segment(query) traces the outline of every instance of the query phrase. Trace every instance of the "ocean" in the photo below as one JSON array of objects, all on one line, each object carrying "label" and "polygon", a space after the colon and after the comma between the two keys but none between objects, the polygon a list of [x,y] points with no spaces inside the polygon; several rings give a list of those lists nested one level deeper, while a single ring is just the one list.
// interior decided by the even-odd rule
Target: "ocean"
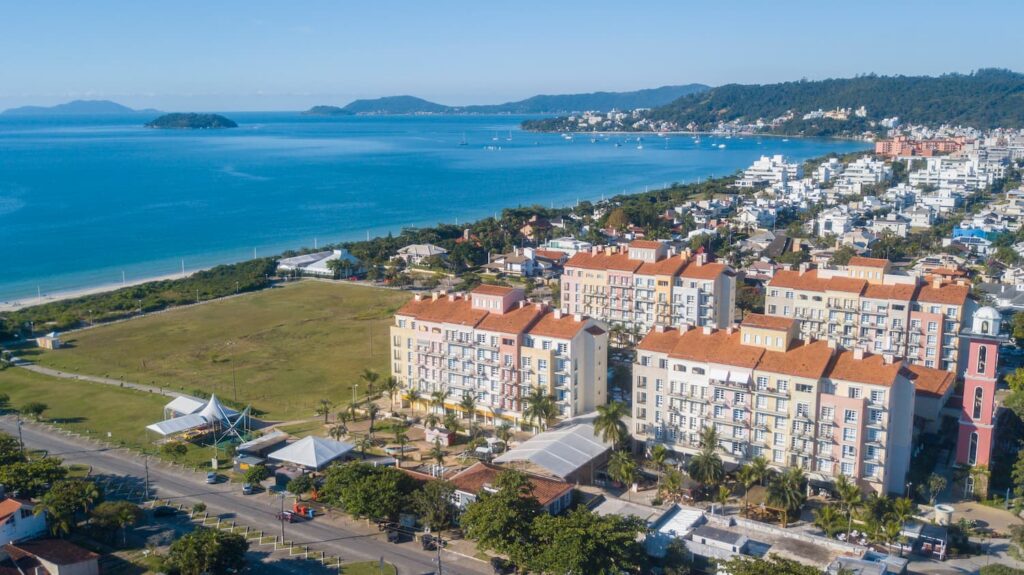
[{"label": "ocean", "polygon": [[0,254],[4,262],[0,283],[0,303],[27,300],[43,295],[165,275],[214,265],[278,253],[284,250],[399,231],[403,227],[468,221],[519,205],[564,206],[582,200],[733,173],[764,154],[779,153],[798,160],[868,148],[862,141],[761,137],[702,137],[700,144],[683,135],[644,136],[640,150],[631,135],[612,135],[594,142],[584,134],[570,141],[557,134],[526,133],[517,128],[523,116],[366,116],[331,118],[276,113],[224,113],[241,127],[216,131],[167,131],[142,128],[149,117],[0,117]]}]

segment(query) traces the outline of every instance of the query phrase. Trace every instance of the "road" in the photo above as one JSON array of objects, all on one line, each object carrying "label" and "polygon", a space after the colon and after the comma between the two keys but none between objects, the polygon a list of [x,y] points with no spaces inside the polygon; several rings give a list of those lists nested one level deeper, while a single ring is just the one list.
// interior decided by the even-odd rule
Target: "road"
[{"label": "road", "polygon": [[[206,485],[203,475],[165,467],[161,464],[150,464],[149,469],[150,484],[156,496],[165,499],[181,499],[188,502],[203,501],[210,516],[219,515],[272,534],[279,532],[280,524],[275,517],[280,505],[279,500],[262,495],[242,496],[239,486],[230,484]],[[395,565],[400,575],[414,575],[435,572],[434,555],[411,543],[390,544],[377,532],[359,531],[318,520],[286,525],[286,538],[298,545],[309,545],[313,549],[341,557],[343,561],[374,561],[382,558]],[[145,464],[142,457],[126,450],[104,448],[90,442],[50,431],[42,427],[26,424],[21,429],[26,448],[43,450],[68,462],[91,465],[94,473],[136,478],[141,481],[145,476]],[[483,562],[445,551],[443,557],[443,573],[456,575],[492,574],[490,567]],[[18,432],[15,420],[10,416],[0,418],[0,429],[16,436]]]}]

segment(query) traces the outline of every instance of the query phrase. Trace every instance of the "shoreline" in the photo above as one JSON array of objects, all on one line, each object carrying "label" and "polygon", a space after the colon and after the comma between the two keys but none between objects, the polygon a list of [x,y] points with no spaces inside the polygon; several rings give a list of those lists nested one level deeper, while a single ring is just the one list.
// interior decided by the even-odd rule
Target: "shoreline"
[{"label": "shoreline", "polygon": [[728,137],[764,137],[790,139],[814,139],[852,141],[870,143],[874,141],[852,136],[814,136],[751,132],[687,131],[689,130],[666,131],[658,132],[646,130],[642,131],[624,130],[602,131],[575,131],[571,130],[561,131],[524,129],[521,125],[520,130],[525,133],[551,134],[592,135],[600,135],[609,136],[618,134],[629,135],[649,135],[657,137],[670,136],[707,136],[723,138]]},{"label": "shoreline", "polygon": [[45,293],[40,297],[25,298],[17,301],[0,301],[0,312],[12,312],[40,305],[92,295],[116,291],[120,289],[137,286],[154,282],[187,278],[196,273],[211,268],[201,268],[186,272],[183,276],[181,272],[140,278],[129,281],[103,284],[87,287],[56,291],[52,293]]}]

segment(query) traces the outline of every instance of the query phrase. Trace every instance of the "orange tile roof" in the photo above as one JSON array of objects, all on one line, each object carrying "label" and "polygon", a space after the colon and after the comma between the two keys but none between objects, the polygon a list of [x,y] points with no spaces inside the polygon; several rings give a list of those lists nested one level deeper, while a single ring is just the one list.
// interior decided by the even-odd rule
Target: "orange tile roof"
[{"label": "orange tile roof", "polygon": [[570,339],[586,326],[586,321],[576,321],[572,314],[563,314],[561,318],[556,318],[555,313],[549,310],[535,323],[526,331],[531,335],[536,336],[552,337],[562,339]]},{"label": "orange tile roof", "polygon": [[830,278],[826,281],[826,291],[837,291],[853,293],[861,293],[867,284],[866,280],[838,276]]},{"label": "orange tile roof", "polygon": [[512,334],[517,334],[521,333],[534,323],[539,316],[544,312],[536,306],[527,304],[521,308],[515,308],[503,314],[489,313],[477,324],[476,329]]},{"label": "orange tile roof", "polygon": [[670,355],[675,358],[742,367],[754,367],[764,352],[763,348],[756,346],[742,345],[739,331],[730,334],[722,330],[715,331],[708,335],[704,334],[702,329],[691,329],[679,337]]},{"label": "orange tile roof", "polygon": [[555,250],[545,250],[539,249],[534,252],[536,256],[548,259],[555,260],[560,260],[566,257],[567,254],[563,252]]},{"label": "orange tile roof", "polygon": [[0,524],[1,524],[14,513],[21,509],[22,505],[19,501],[11,498],[8,498],[0,501]]},{"label": "orange tile roof", "polygon": [[906,365],[907,377],[914,383],[915,387],[916,393],[922,395],[940,397],[944,396],[954,383],[955,377],[953,373],[948,371],[931,368],[919,365]]},{"label": "orange tile roof", "polygon": [[456,296],[453,302],[448,296],[441,296],[435,301],[428,296],[419,301],[414,299],[404,305],[397,311],[396,315],[410,316],[422,321],[427,321],[449,323],[467,326],[475,326],[486,316],[488,311],[472,309],[470,302],[461,296]]},{"label": "orange tile roof", "polygon": [[600,252],[596,255],[589,252],[579,252],[566,262],[564,267],[568,268],[572,267],[599,270],[634,271],[639,268],[643,262],[639,260],[630,259],[627,253],[620,253],[610,254],[606,252]]},{"label": "orange tile roof", "polygon": [[751,313],[746,315],[741,324],[742,326],[762,329],[781,330],[789,330],[795,324],[796,320],[792,318],[774,316],[770,316],[762,314]]},{"label": "orange tile roof", "polygon": [[721,263],[708,263],[700,265],[695,262],[692,262],[679,274],[683,277],[694,279],[714,279],[727,271],[728,266]]},{"label": "orange tile roof", "polygon": [[953,284],[946,284],[936,288],[930,285],[922,286],[917,296],[917,300],[922,302],[933,303],[959,305],[963,305],[967,298],[969,293],[969,288],[965,286]]},{"label": "orange tile roof", "polygon": [[847,266],[870,267],[882,268],[890,264],[889,260],[882,258],[871,258],[859,256],[855,256],[850,258]]},{"label": "orange tile roof", "polygon": [[778,270],[767,284],[768,286],[810,291],[825,292],[828,280],[819,278],[817,270],[813,269],[805,271],[802,275],[799,271],[793,270]]},{"label": "orange tile roof", "polygon": [[470,293],[485,295],[498,295],[503,296],[508,294],[518,288],[488,284],[482,284],[477,287]]},{"label": "orange tile roof", "polygon": [[[478,462],[449,479],[456,490],[477,495],[484,491],[486,487],[494,486],[498,476],[505,469],[480,462]],[[573,488],[572,484],[554,479],[528,474],[528,478],[533,490],[533,495],[542,506],[546,506],[561,497]]]},{"label": "orange tile roof", "polygon": [[911,301],[917,291],[918,286],[914,284],[897,284],[889,285],[869,284],[861,295],[866,298],[885,300]]},{"label": "orange tile roof", "polygon": [[651,240],[634,240],[627,245],[631,248],[648,249],[657,249],[663,246],[662,242]]},{"label": "orange tile roof", "polygon": [[833,379],[884,386],[891,386],[902,371],[902,362],[897,360],[890,364],[885,364],[883,356],[865,353],[862,360],[855,359],[853,350],[845,350],[836,354],[835,358],[828,372],[828,376]]},{"label": "orange tile roof", "polygon": [[636,270],[636,274],[660,276],[673,276],[678,275],[683,268],[687,265],[687,261],[681,256],[675,256],[673,257],[668,257],[656,262],[645,262]]},{"label": "orange tile roof", "polygon": [[755,369],[769,372],[816,379],[821,377],[829,366],[834,350],[828,346],[827,341],[815,341],[810,343],[801,343],[792,347],[785,352],[766,351]]},{"label": "orange tile roof", "polygon": [[678,329],[666,327],[662,332],[652,328],[642,340],[638,343],[637,348],[641,350],[667,354],[672,351],[680,336]]}]

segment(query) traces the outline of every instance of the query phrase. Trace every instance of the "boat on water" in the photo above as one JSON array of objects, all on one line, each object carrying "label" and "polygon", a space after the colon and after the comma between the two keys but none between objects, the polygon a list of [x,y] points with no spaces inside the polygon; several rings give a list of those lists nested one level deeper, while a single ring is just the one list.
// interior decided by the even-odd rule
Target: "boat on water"
[{"label": "boat on water", "polygon": [[596,137],[592,137],[590,140],[591,143],[597,143],[598,139]]},{"label": "boat on water", "polygon": [[512,141],[512,133],[510,129],[508,132],[508,136],[506,137],[506,141]]},{"label": "boat on water", "polygon": [[783,137],[782,142],[787,142],[789,141],[788,138],[784,138]]},{"label": "boat on water", "polygon": [[642,141],[642,139],[638,137],[637,139],[638,145],[637,143],[636,149],[640,150],[644,149]]},{"label": "boat on water", "polygon": [[615,142],[614,145],[615,148],[621,147],[622,144],[618,142]]},{"label": "boat on water", "polygon": [[724,149],[726,148],[726,144],[718,144],[718,149]]},{"label": "boat on water", "polygon": [[459,146],[468,146],[468,141],[467,141],[465,132],[463,132],[461,141],[459,142]]},{"label": "boat on water", "polygon": [[492,136],[492,141],[498,141],[499,139],[497,132],[495,132],[493,138]]}]

